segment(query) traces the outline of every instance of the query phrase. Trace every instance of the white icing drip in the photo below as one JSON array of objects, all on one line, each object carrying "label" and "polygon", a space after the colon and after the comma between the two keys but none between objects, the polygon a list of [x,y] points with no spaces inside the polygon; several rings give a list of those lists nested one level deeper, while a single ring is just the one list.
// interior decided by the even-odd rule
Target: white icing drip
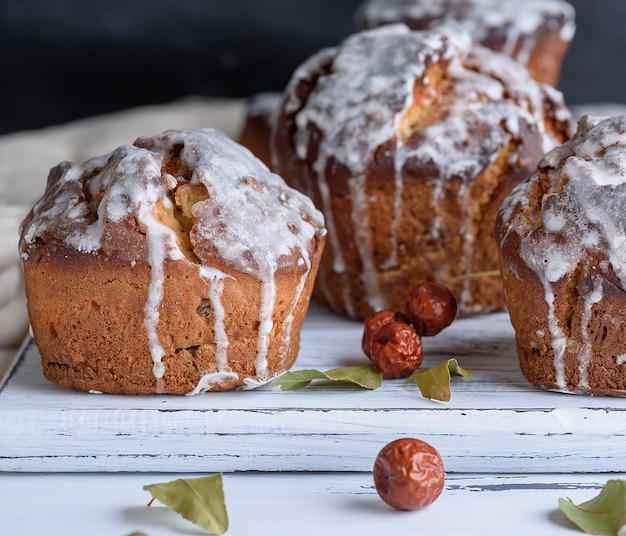
[{"label": "white icing drip", "polygon": [[584,306],[581,315],[582,348],[578,356],[579,366],[579,379],[578,388],[588,388],[588,368],[592,354],[593,349],[592,342],[589,337],[588,330],[588,325],[591,318],[593,306],[602,300],[603,296],[603,291],[602,282],[598,279],[594,279],[593,288],[590,293],[585,296],[583,302]]},{"label": "white icing drip", "polygon": [[[505,56],[480,47],[474,47],[468,37],[449,28],[426,32],[412,32],[404,25],[398,24],[375,29],[348,37],[335,49],[326,49],[319,57],[308,60],[296,73],[288,86],[285,110],[294,112],[296,129],[293,138],[297,157],[306,161],[312,144],[317,148],[317,157],[311,165],[321,195],[321,208],[326,214],[335,273],[343,275],[343,305],[350,315],[351,302],[343,250],[334,220],[330,186],[327,181],[327,170],[338,163],[350,169],[349,187],[355,247],[359,257],[367,301],[375,310],[384,306],[379,287],[379,272],[398,266],[397,225],[403,210],[404,179],[402,171],[408,161],[435,171],[431,181],[433,215],[430,235],[436,240],[444,236],[440,204],[453,180],[471,181],[496,160],[501,150],[522,127],[536,129],[545,150],[552,149],[556,143],[554,137],[545,131],[544,109],[548,107],[562,108],[562,97],[554,90],[548,90],[530,80],[525,69]],[[369,225],[372,202],[362,190],[373,155],[384,143],[395,141],[393,159],[394,172],[393,217],[389,234],[390,254],[378,267],[374,258]],[[441,105],[444,111],[434,123],[418,128],[418,140],[405,141],[400,134],[400,124],[413,105],[414,85],[428,83],[427,65],[444,61],[448,78],[454,80]],[[311,79],[311,72],[319,75],[304,104],[295,95],[299,81]],[[472,257],[473,238],[464,240],[464,255],[468,260]],[[319,142],[311,138],[311,131],[320,131]],[[439,99],[434,88],[429,88],[433,102]],[[334,297],[326,295],[331,304]],[[332,64],[326,71],[321,67]]]},{"label": "white icing drip", "polygon": [[444,194],[444,185],[443,181],[436,180],[434,183],[432,190],[432,198],[431,202],[432,212],[431,225],[429,231],[430,235],[436,240],[440,240],[442,235],[442,217],[440,209],[439,211],[439,206]]},{"label": "white icing drip", "polygon": [[160,341],[157,331],[160,315],[160,306],[163,299],[164,287],[164,263],[167,258],[174,259],[182,259],[183,255],[177,246],[175,233],[168,227],[156,220],[152,213],[152,207],[144,202],[139,202],[138,211],[138,221],[144,226],[148,245],[148,262],[150,266],[151,274],[147,298],[144,308],[144,325],[147,334],[151,356],[153,361],[153,374],[158,381],[163,377],[165,370],[162,359],[166,353]]},{"label": "white icing drip", "polygon": [[201,266],[200,271],[202,277],[209,282],[208,297],[210,302],[213,322],[213,329],[215,344],[215,363],[217,371],[204,374],[201,378],[191,394],[195,394],[207,390],[223,381],[238,380],[238,375],[232,372],[228,364],[227,355],[229,339],[224,326],[225,312],[222,298],[225,278],[235,279],[233,277],[226,274],[219,270],[205,266]]},{"label": "white icing drip", "polygon": [[576,28],[576,23],[572,20],[568,20],[565,25],[561,28],[560,35],[561,40],[565,42],[569,42],[573,40],[575,34]]},{"label": "white icing drip", "polygon": [[[505,41],[501,49],[502,52],[514,58],[514,52],[520,38],[520,33],[518,29],[512,28],[508,33]],[[484,34],[481,39],[485,38]]]},{"label": "white icing drip", "polygon": [[219,371],[217,372],[204,374],[191,392],[185,394],[188,396],[194,396],[203,393],[221,385],[227,384],[237,380],[240,378],[236,373],[227,371]]},{"label": "white icing drip", "polygon": [[267,374],[267,352],[269,344],[269,336],[273,327],[273,321],[272,317],[273,313],[276,294],[275,282],[273,276],[262,281],[261,286],[261,294],[260,321],[257,348],[257,356],[254,363],[257,376],[261,381],[265,379]]},{"label": "white icing drip", "polygon": [[[621,214],[626,190],[626,160],[623,156],[623,151],[626,146],[626,116],[618,116],[593,126],[587,121],[587,130],[580,130],[571,141],[547,155],[540,164],[540,168],[546,166],[558,168],[551,176],[550,191],[545,194],[541,201],[542,227],[529,238],[532,229],[528,220],[517,219],[514,228],[523,239],[520,251],[524,260],[541,278],[553,283],[572,271],[586,252],[596,248],[607,249],[609,263],[621,281],[622,288],[626,289],[626,241],[623,222],[614,215]],[[530,180],[530,186],[515,189],[503,205],[502,214],[505,218],[511,218],[517,207],[523,205],[525,192],[537,178],[535,174]],[[537,255],[537,251],[543,252],[540,259]]]},{"label": "white icing drip", "polygon": [[512,55],[516,60],[526,65],[529,64],[532,52],[536,44],[534,40],[530,38],[526,37],[527,38],[520,38],[521,44],[516,54]]},{"label": "white icing drip", "polygon": [[548,306],[548,328],[552,337],[552,347],[554,355],[553,363],[555,372],[555,383],[558,389],[565,389],[565,384],[564,355],[566,347],[567,341],[566,337],[555,314],[555,310],[554,301],[555,297],[550,283],[544,281],[544,294],[546,302]]},{"label": "white icing drip", "polygon": [[314,167],[317,174],[320,194],[322,201],[322,209],[325,215],[329,241],[333,251],[333,269],[335,273],[341,274],[345,274],[345,261],[343,255],[342,249],[340,244],[332,210],[330,191],[328,184],[325,178],[326,157],[321,157],[316,162]]},{"label": "white icing drip", "polygon": [[476,42],[486,42],[490,35],[505,31],[507,36],[501,50],[512,57],[518,44],[522,43],[519,51],[515,56],[518,61],[527,64],[532,48],[536,45],[535,34],[542,25],[553,27],[560,25],[559,38],[568,44],[573,38],[576,29],[574,8],[567,2],[560,0],[525,0],[524,2],[495,0],[427,0],[369,0],[360,7],[356,15],[357,24],[363,29],[390,23],[417,21],[424,19],[432,19],[431,26],[453,23],[462,27]]},{"label": "white icing drip", "polygon": [[283,336],[284,344],[283,344],[281,368],[286,368],[286,362],[288,355],[288,349],[291,343],[292,328],[295,317],[295,312],[299,301],[300,301],[307,279],[311,266],[308,258],[302,258],[301,260],[306,267],[306,271],[295,291],[291,308],[284,321],[283,326]]},{"label": "white icing drip", "polygon": [[[220,144],[210,144],[211,151],[200,150],[204,145],[202,138],[215,136],[212,130],[209,136],[206,131],[187,131],[182,135],[173,133],[167,143],[186,142],[180,157],[191,164],[194,170],[192,181],[199,181],[207,188],[209,199],[197,203],[192,211],[196,221],[190,237],[194,246],[200,242],[216,245],[220,256],[244,273],[250,273],[259,279],[261,286],[261,305],[255,366],[257,378],[264,379],[267,369],[266,355],[273,323],[273,314],[276,288],[274,277],[281,257],[296,253],[308,257],[308,246],[319,231],[314,225],[302,219],[301,214],[310,214],[314,223],[320,215],[314,208],[310,199],[286,188],[281,178],[271,172],[247,150],[242,151],[240,146],[220,135]],[[280,210],[270,210],[267,205],[272,201],[280,203]],[[223,169],[228,169],[228,179],[219,181],[214,178],[224,173]],[[285,213],[290,213],[287,226],[285,224]],[[257,181],[255,177],[263,177],[263,182]]]},{"label": "white icing drip", "polygon": [[617,356],[616,357],[616,362],[621,365],[625,363],[626,363],[626,352],[625,354],[621,354]]},{"label": "white icing drip", "polygon": [[[519,236],[519,254],[524,263],[535,273],[546,290],[546,299],[549,309],[549,324],[555,356],[555,368],[562,375],[558,377],[559,387],[565,387],[561,362],[564,345],[564,336],[553,309],[553,285],[572,272],[590,255],[600,255],[607,258],[598,263],[598,271],[594,278],[607,277],[611,271],[618,277],[622,290],[626,291],[626,227],[621,216],[626,208],[626,116],[618,116],[606,119],[586,116],[579,123],[578,131],[570,141],[548,153],[540,163],[538,172],[514,190],[504,202],[500,212],[500,218],[506,231],[500,239],[502,251],[512,232]],[[583,337],[587,346],[591,345],[586,332],[591,306],[602,298],[600,283],[594,280],[593,290],[581,297],[585,305],[583,313]],[[550,186],[541,199],[540,217],[533,212],[537,207],[528,207],[528,199],[533,197],[532,191],[541,177],[543,181],[548,177]],[[580,357],[582,370],[588,366],[587,348]],[[584,374],[581,381],[587,381]]]},{"label": "white icing drip", "polygon": [[165,354],[165,350],[161,344],[157,331],[160,315],[159,311],[163,296],[164,268],[165,253],[162,243],[148,231],[147,238],[149,243],[148,250],[148,259],[151,269],[151,277],[148,292],[148,296],[144,308],[144,326],[146,330],[151,355],[153,362],[153,373],[156,379],[160,379],[163,377],[165,370],[162,360]]},{"label": "white icing drip", "polygon": [[[405,159],[400,156],[401,151],[397,150],[394,156],[394,185],[393,208],[393,219],[391,223],[389,238],[391,252],[389,258],[379,266],[382,270],[386,270],[397,267],[399,263],[398,254],[398,240],[397,233],[399,221],[402,215],[403,207],[404,178],[402,172],[402,168]],[[377,200],[373,199],[371,204],[376,204]]]},{"label": "white icing drip", "polygon": [[[204,267],[213,265],[213,257],[219,258],[241,272],[251,274],[260,280],[262,292],[261,322],[256,360],[257,372],[262,378],[266,373],[266,358],[268,335],[272,328],[275,287],[274,275],[282,260],[294,255],[306,261],[307,275],[310,270],[309,248],[314,239],[325,234],[323,217],[308,197],[290,188],[251,153],[213,128],[186,131],[169,131],[159,136],[139,138],[134,146],[124,145],[107,155],[92,159],[81,165],[63,163],[52,171],[49,187],[24,223],[21,244],[23,258],[28,258],[28,251],[39,238],[53,238],[85,253],[99,252],[125,258],[132,267],[140,260],[148,261],[151,276],[144,311],[144,323],[157,380],[162,378],[164,349],[158,334],[159,312],[163,301],[164,263],[169,259],[177,261],[187,258],[178,246],[176,233],[157,218],[158,206],[170,212],[173,208],[167,192],[178,186],[178,179],[160,171],[164,156],[171,154],[176,147],[183,147],[180,156],[182,168],[192,170],[191,183],[203,183],[209,199],[196,203],[191,210],[196,220],[190,234],[193,251]],[[224,370],[205,377],[196,389],[206,388],[228,374],[224,353],[228,343],[218,320],[216,328],[217,359]],[[218,283],[208,291],[212,304],[219,317],[221,287]],[[125,233],[141,245],[120,246],[118,233]],[[138,232],[123,223],[133,218],[138,222]],[[204,274],[215,278],[215,273],[206,268]],[[97,205],[97,219],[93,213],[93,205]]]},{"label": "white icing drip", "polygon": [[355,234],[354,239],[362,265],[362,271],[361,276],[365,300],[372,309],[376,311],[385,308],[385,301],[379,286],[376,267],[374,265],[374,257],[373,246],[369,230],[369,205],[366,195],[364,175],[350,178],[349,183],[352,206],[352,219]]},{"label": "white icing drip", "polygon": [[266,375],[266,378],[264,380],[260,380],[253,378],[248,377],[243,379],[244,385],[239,388],[241,390],[251,390],[256,389],[270,382],[279,377],[283,373],[279,373],[274,375]]}]

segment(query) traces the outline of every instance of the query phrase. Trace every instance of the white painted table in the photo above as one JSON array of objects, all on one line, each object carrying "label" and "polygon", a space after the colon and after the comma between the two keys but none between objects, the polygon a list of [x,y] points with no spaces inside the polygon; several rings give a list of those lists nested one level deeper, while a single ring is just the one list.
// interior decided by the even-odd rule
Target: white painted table
[{"label": "white painted table", "polygon": [[[291,536],[352,535],[369,536],[417,534],[440,536],[450,535],[565,536],[579,534],[557,508],[558,497],[570,497],[577,503],[597,494],[607,475],[450,475],[443,493],[436,502],[421,511],[411,512],[394,511],[381,502],[373,489],[370,475],[366,473],[319,473],[297,474],[236,473],[224,475],[224,489],[230,524],[228,536],[287,535]],[[48,536],[88,535],[93,536],[123,536],[139,529],[150,536],[199,535],[203,532],[157,503],[147,509],[149,494],[142,490],[142,485],[186,476],[155,474],[112,474],[0,474],[0,529],[3,536],[19,536],[41,534]]]},{"label": "white painted table", "polygon": [[[139,529],[151,536],[202,533],[162,506],[145,507],[150,497],[142,485],[222,471],[230,524],[229,535],[409,534],[552,535],[579,534],[557,509],[558,497],[570,497],[577,503],[595,496],[608,478],[626,478],[626,400],[572,396],[538,391],[523,380],[515,357],[512,332],[505,315],[491,315],[483,319],[457,322],[441,335],[427,342],[426,367],[454,355],[474,376],[453,382],[453,400],[447,405],[422,399],[416,386],[391,381],[375,392],[317,387],[289,394],[270,387],[247,393],[210,394],[192,398],[123,398],[66,391],[45,381],[38,366],[36,351],[31,347],[0,392],[0,536],[21,536],[29,534],[123,536]],[[243,116],[241,103],[195,101],[140,110],[0,139],[0,202],[28,206],[41,188],[48,168],[63,159],[80,160],[108,150],[139,135],[171,128],[212,125],[234,135]],[[445,491],[434,504],[419,512],[396,512],[382,503],[374,491],[370,472],[374,457],[383,444],[403,434],[424,438],[441,451],[448,473]],[[298,367],[313,366],[324,369],[363,362],[359,350],[360,324],[313,313],[306,324]],[[8,368],[15,350],[0,349],[0,379]],[[12,236],[17,230],[2,228],[2,233]]]},{"label": "white painted table", "polygon": [[[514,350],[514,336],[505,312],[477,318],[458,320],[439,336],[425,340],[427,367],[453,356],[475,373],[468,379],[453,378],[453,400],[446,404],[423,399],[416,385],[387,380],[379,390],[371,391],[319,385],[296,392],[283,392],[269,385],[254,391],[206,394],[193,397],[123,397],[74,392],[51,384],[43,378],[34,345],[28,345],[0,392],[0,523],[2,536],[36,533],[124,535],[140,529],[151,536],[162,534],[194,534],[199,532],[163,507],[145,508],[150,497],[141,486],[185,476],[225,472],[224,486],[231,525],[228,534],[348,534],[358,531],[361,535],[415,531],[426,534],[576,534],[558,509],[558,497],[569,497],[579,502],[595,496],[608,478],[622,478],[626,448],[625,399],[574,396],[541,391],[529,385],[520,374]],[[445,490],[440,499],[422,512],[395,512],[381,502],[372,486],[371,469],[376,453],[385,443],[401,435],[424,438],[441,452],[448,474]],[[314,304],[304,326],[301,353],[295,368],[329,368],[367,362],[360,351],[361,323],[340,318]]]}]

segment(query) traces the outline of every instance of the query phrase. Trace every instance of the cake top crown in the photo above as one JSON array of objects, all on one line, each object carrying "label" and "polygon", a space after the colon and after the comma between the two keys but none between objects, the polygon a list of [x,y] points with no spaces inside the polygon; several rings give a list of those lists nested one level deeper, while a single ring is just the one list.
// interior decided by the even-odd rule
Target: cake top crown
[{"label": "cake top crown", "polygon": [[[244,272],[269,274],[274,272],[281,257],[295,254],[307,258],[310,241],[316,233],[323,233],[323,217],[308,197],[288,187],[280,177],[272,172],[250,152],[217,130],[207,128],[187,131],[168,131],[156,136],[138,138],[133,145],[123,145],[107,155],[95,157],[80,165],[65,162],[52,169],[45,193],[22,224],[22,255],[27,258],[29,248],[38,241],[52,240],[84,253],[111,253],[129,260],[140,260],[157,248],[173,259],[187,257],[198,259],[203,263],[216,256]],[[143,235],[149,239],[150,247],[141,247]]]},{"label": "cake top crown", "polygon": [[[284,112],[295,116],[295,149],[299,158],[306,159],[313,145],[319,141],[316,172],[323,170],[329,157],[348,167],[356,175],[363,172],[376,149],[386,142],[395,140],[405,159],[414,159],[427,168],[437,167],[443,178],[474,176],[491,163],[501,148],[523,129],[534,129],[544,152],[557,145],[554,136],[545,128],[549,118],[564,123],[570,118],[560,93],[531,79],[524,67],[507,56],[473,44],[466,33],[452,28],[424,31],[411,31],[405,24],[393,24],[354,34],[334,48],[325,49],[308,60],[295,72],[287,88]],[[304,96],[300,88],[314,85]]]},{"label": "cake top crown", "polygon": [[[597,252],[597,270],[604,271],[611,269],[620,280],[622,288],[626,290],[626,230],[622,216],[626,209],[626,115],[608,118],[585,116],[580,120],[577,131],[571,140],[547,153],[539,164],[537,173],[516,188],[505,201],[501,210],[501,218],[506,222],[510,222],[507,233],[516,232],[521,238],[520,255],[546,285],[556,282],[579,266],[580,260],[590,252]],[[541,201],[526,208],[528,200],[537,198]]]},{"label": "cake top crown", "polygon": [[572,39],[575,28],[575,11],[572,5],[563,0],[428,0],[369,0],[360,6],[355,16],[358,26],[365,28],[406,20],[452,20],[460,23],[478,40],[482,40],[489,31],[505,28],[515,29],[515,34],[531,35],[545,24],[554,24],[556,20],[562,22],[561,36],[566,42]]}]

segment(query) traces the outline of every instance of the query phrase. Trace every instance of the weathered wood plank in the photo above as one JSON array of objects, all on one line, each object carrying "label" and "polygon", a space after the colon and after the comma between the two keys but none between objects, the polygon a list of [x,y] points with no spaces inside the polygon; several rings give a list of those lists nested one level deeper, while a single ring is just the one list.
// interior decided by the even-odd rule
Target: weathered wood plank
[{"label": "weathered wood plank", "polygon": [[[437,501],[423,510],[412,512],[397,512],[386,506],[376,495],[370,473],[273,473],[224,474],[224,493],[230,521],[228,535],[272,534],[283,535],[356,534],[363,536],[386,534],[417,534],[450,535],[467,534],[521,536],[535,535],[552,536],[576,534],[575,528],[558,509],[558,498],[570,496],[577,504],[594,497],[609,478],[622,478],[626,475],[502,475],[448,474],[444,491]],[[44,533],[48,536],[65,536],[69,534],[89,534],[93,536],[121,535],[140,530],[152,536],[200,533],[193,526],[157,503],[147,509],[149,494],[142,489],[143,485],[196,475],[174,474],[4,474],[0,480],[0,496],[2,500],[2,533],[8,536]]]},{"label": "weathered wood plank", "polygon": [[[254,391],[213,393],[192,397],[127,397],[89,394],[63,389],[46,381],[41,372],[36,348],[31,343],[0,393],[0,471],[369,471],[376,452],[389,440],[403,436],[417,436],[429,441],[446,457],[450,472],[595,472],[622,471],[626,443],[626,399],[578,396],[542,391],[528,384],[520,373],[514,349],[514,335],[505,313],[458,321],[437,337],[425,340],[427,367],[455,355],[463,366],[475,372],[467,379],[453,378],[453,399],[446,404],[423,399],[416,385],[386,380],[380,389],[370,391],[319,384],[297,392],[283,392],[269,385]],[[329,368],[367,362],[360,351],[361,323],[340,318],[314,306],[304,326],[301,354],[295,368]]]}]

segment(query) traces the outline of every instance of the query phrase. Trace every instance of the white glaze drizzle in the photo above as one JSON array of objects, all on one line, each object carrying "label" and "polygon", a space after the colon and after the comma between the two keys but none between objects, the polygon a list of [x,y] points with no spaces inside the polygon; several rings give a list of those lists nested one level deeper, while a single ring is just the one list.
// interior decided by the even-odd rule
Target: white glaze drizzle
[{"label": "white glaze drizzle", "polygon": [[581,314],[581,323],[582,347],[578,357],[579,365],[579,381],[578,386],[581,388],[588,388],[588,368],[592,356],[593,348],[588,331],[588,325],[591,319],[594,305],[603,299],[603,291],[602,282],[598,279],[593,279],[593,289],[584,297],[583,304],[583,310]]},{"label": "white glaze drizzle", "polygon": [[555,382],[557,387],[561,389],[565,387],[564,356],[567,340],[556,316],[554,303],[555,296],[551,285],[544,281],[544,295],[548,308],[548,328],[552,337],[551,343],[554,355]]},{"label": "white glaze drizzle", "polygon": [[[355,177],[350,182],[358,182],[364,173],[368,161],[362,155],[370,154],[375,148],[395,136],[403,114],[411,104],[412,92],[412,80],[420,78],[424,73],[425,56],[437,60],[446,48],[440,35],[425,39],[407,40],[408,28],[399,25],[379,30],[373,30],[345,40],[340,49],[326,49],[306,62],[294,75],[291,81],[292,86],[301,78],[308,77],[309,71],[320,63],[328,61],[330,52],[334,52],[333,71],[329,76],[320,77],[304,108],[297,101],[294,91],[286,90],[291,100],[291,109],[300,109],[295,118],[297,129],[295,136],[296,152],[300,159],[306,158],[309,142],[308,126],[311,122],[324,132],[324,138],[319,145],[318,156],[313,166],[319,188],[333,255],[335,273],[343,275],[344,307],[349,315],[353,315],[343,254],[332,214],[330,191],[325,177],[327,164],[330,158],[349,167]],[[361,237],[356,243],[364,269],[362,277],[366,301],[377,309],[382,301],[377,283],[370,285],[376,278],[372,273],[373,261],[371,257],[372,248],[368,235],[369,210],[366,196],[358,194],[352,200],[352,212],[356,236]],[[379,69],[375,75],[366,71],[358,72],[363,66],[363,56],[368,56]],[[378,36],[385,34],[393,44],[380,50]],[[406,67],[406,77],[397,77],[397,70],[400,65]],[[352,193],[359,191],[354,184],[349,184]],[[388,102],[392,98],[391,107],[379,103]],[[407,62],[407,56],[416,61]]]},{"label": "white glaze drizzle", "polygon": [[366,194],[365,185],[366,176],[362,175],[353,177],[349,182],[350,193],[352,204],[352,221],[360,223],[354,226],[354,241],[360,258],[363,265],[361,278],[368,303],[375,311],[385,307],[385,302],[379,286],[376,268],[374,261],[373,245],[369,235],[369,206]]},{"label": "white glaze drizzle", "polygon": [[[160,171],[163,159],[175,145],[182,145],[181,159],[192,172],[191,182],[202,182],[209,194],[209,199],[195,204],[191,210],[196,220],[190,236],[195,253],[201,261],[199,268],[209,280],[209,298],[219,318],[223,277],[208,267],[214,254],[232,265],[237,270],[257,276],[261,284],[261,310],[255,366],[258,382],[268,381],[266,355],[272,324],[275,290],[274,274],[282,258],[294,254],[306,260],[305,280],[310,269],[309,248],[315,236],[321,237],[326,233],[322,216],[308,197],[288,187],[250,152],[213,128],[189,131],[169,131],[159,136],[138,138],[134,146],[125,145],[108,155],[91,159],[82,165],[62,164],[55,179],[24,224],[22,236],[22,256],[28,259],[28,250],[40,238],[52,233],[58,239],[84,253],[103,252],[127,255],[132,266],[143,256],[150,266],[151,277],[144,313],[144,323],[154,365],[154,375],[159,381],[165,372],[161,361],[165,352],[157,332],[160,305],[163,299],[164,264],[167,259],[180,260],[186,258],[178,245],[175,231],[155,218],[156,205],[172,208],[166,193],[177,186],[177,179]],[[134,214],[147,240],[147,248],[127,251],[115,243],[115,226]],[[219,372],[204,377],[194,390],[199,392],[228,378],[229,372],[226,359],[227,342],[219,320],[215,327]],[[97,219],[93,219],[90,206],[97,201]],[[80,179],[88,176],[84,186]]]},{"label": "white glaze drizzle", "polygon": [[267,375],[267,352],[269,344],[269,336],[273,327],[273,313],[276,294],[275,283],[272,272],[272,277],[262,281],[261,286],[261,297],[260,318],[257,351],[257,356],[254,363],[257,377],[262,380],[266,379]]},{"label": "white glaze drizzle", "polygon": [[[273,327],[273,314],[276,291],[274,275],[278,267],[280,258],[295,253],[308,258],[308,246],[320,229],[302,219],[302,215],[306,214],[319,224],[319,214],[314,208],[310,199],[286,187],[281,179],[272,173],[248,151],[242,151],[239,146],[230,141],[219,144],[219,152],[214,144],[211,152],[198,150],[198,143],[194,143],[193,136],[187,132],[182,156],[195,167],[192,180],[203,182],[209,194],[209,200],[197,203],[192,210],[196,220],[191,236],[192,241],[205,241],[217,245],[221,256],[240,270],[258,277],[261,285],[257,355],[255,359],[256,378],[261,381],[267,381],[267,351],[269,344],[269,337]],[[219,181],[213,178],[227,168],[231,174],[231,180]],[[215,206],[218,211],[220,224],[215,221]],[[278,205],[270,208],[270,199]],[[286,226],[285,213],[289,214]],[[262,177],[262,181],[257,181],[256,177]]]},{"label": "white glaze drizzle", "polygon": [[548,326],[552,339],[557,388],[565,391],[567,383],[563,370],[562,359],[567,343],[565,334],[554,311],[554,285],[573,271],[592,252],[598,252],[607,259],[599,263],[592,288],[586,295],[581,296],[584,305],[581,313],[583,349],[578,355],[580,376],[579,388],[586,387],[588,365],[593,353],[587,330],[594,304],[602,299],[602,288],[598,278],[612,270],[618,278],[622,289],[626,292],[626,231],[622,217],[626,204],[626,115],[607,118],[585,116],[579,121],[578,130],[570,141],[548,153],[539,164],[539,172],[548,170],[549,185],[541,200],[540,217],[529,214],[528,200],[531,191],[539,179],[538,172],[513,190],[501,207],[500,217],[506,230],[500,239],[502,247],[512,233],[517,233],[520,243],[519,254],[524,263],[535,273],[545,289],[546,302],[548,306]]},{"label": "white glaze drizzle", "polygon": [[196,385],[186,396],[194,396],[208,391],[221,385],[239,381],[239,375],[233,372],[224,370],[210,373],[203,374]]},{"label": "white glaze drizzle", "polygon": [[505,31],[507,36],[501,51],[527,65],[531,53],[536,44],[535,32],[543,25],[562,24],[558,36],[565,42],[571,42],[575,32],[575,12],[573,6],[563,0],[527,0],[523,1],[509,0],[370,0],[361,5],[356,15],[357,24],[362,28],[371,28],[385,24],[426,19],[432,19],[431,26],[442,24],[453,24],[461,26],[476,42],[484,43],[492,32]]},{"label": "white glaze drizzle", "polygon": [[[160,307],[163,297],[164,270],[165,250],[158,236],[154,236],[153,231],[149,225],[146,234],[148,242],[148,262],[151,268],[151,277],[148,290],[148,296],[144,308],[144,323],[153,362],[153,374],[157,380],[161,380],[165,372],[165,368],[162,362],[165,352],[157,332],[160,315]],[[148,210],[143,205],[139,207],[139,219],[145,223]],[[158,391],[162,390],[159,385]]]},{"label": "white glaze drizzle", "polygon": [[[398,239],[397,234],[399,222],[402,215],[403,209],[404,178],[401,170],[405,160],[399,157],[399,150],[394,155],[393,164],[394,162],[394,186],[393,209],[393,217],[389,234],[389,239],[391,252],[389,258],[380,264],[381,270],[387,270],[397,267],[399,263],[398,252]],[[384,308],[384,304],[381,304],[380,308]],[[376,203],[375,199],[372,203]],[[374,271],[376,267],[372,267]]]},{"label": "white glaze drizzle", "polygon": [[[378,283],[378,272],[398,265],[397,225],[403,210],[403,167],[409,158],[435,166],[439,175],[432,180],[433,219],[430,234],[437,240],[444,231],[438,207],[450,179],[460,176],[475,177],[496,159],[501,148],[506,145],[524,122],[538,128],[545,151],[553,148],[557,142],[544,128],[544,103],[548,101],[557,109],[564,106],[559,92],[546,89],[530,80],[524,68],[506,57],[480,47],[473,47],[467,35],[449,29],[426,32],[412,32],[403,24],[374,29],[349,37],[335,49],[327,49],[298,68],[287,89],[285,111],[296,111],[294,141],[297,158],[306,159],[311,140],[309,127],[312,123],[322,134],[317,159],[311,164],[321,196],[321,207],[325,214],[335,263],[334,272],[343,276],[343,302],[347,313],[352,316],[349,288],[342,249],[332,213],[332,202],[326,172],[329,161],[338,162],[351,169],[350,187],[355,244],[363,270],[361,276],[367,303],[376,310],[386,304]],[[373,245],[369,236],[370,202],[363,190],[364,177],[374,151],[388,140],[395,140],[393,214],[389,237],[391,248],[389,257],[378,267],[373,257]],[[444,117],[432,124],[420,129],[420,143],[408,146],[398,135],[400,122],[413,104],[413,88],[416,81],[425,80],[426,64],[442,60],[449,62],[447,75],[456,81]],[[333,59],[329,74],[321,74],[304,104],[298,100],[295,90],[299,82]],[[473,237],[467,231],[464,242],[465,266],[471,266]],[[489,124],[480,140],[470,132],[471,126]],[[461,190],[469,196],[469,187]],[[334,298],[327,293],[327,298],[332,303]],[[464,227],[470,229],[469,220]]]},{"label": "white glaze drizzle", "polygon": [[203,278],[208,281],[209,285],[207,293],[211,308],[211,316],[213,320],[213,329],[215,344],[215,363],[217,370],[203,374],[194,389],[188,395],[195,395],[208,390],[225,382],[230,382],[238,380],[238,375],[231,371],[227,358],[229,339],[224,325],[225,312],[222,300],[225,279],[229,278],[234,280],[234,278],[217,269],[206,266],[201,266],[200,273]]},{"label": "white glaze drizzle", "polygon": [[311,268],[309,257],[302,257],[297,264],[306,266],[306,273],[302,276],[299,284],[295,291],[295,297],[292,301],[291,307],[283,323],[283,342],[282,361],[281,368],[286,368],[286,361],[288,357],[288,348],[290,347],[293,332],[292,328],[298,303],[302,296],[307,279],[308,274]]}]

